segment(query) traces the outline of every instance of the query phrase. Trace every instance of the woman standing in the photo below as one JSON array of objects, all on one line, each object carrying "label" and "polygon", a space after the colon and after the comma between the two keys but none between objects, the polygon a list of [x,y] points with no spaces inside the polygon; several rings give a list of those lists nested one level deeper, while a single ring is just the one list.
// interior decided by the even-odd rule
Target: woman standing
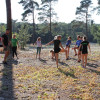
[{"label": "woman standing", "polygon": [[36,43],[35,43],[37,46],[37,50],[36,57],[36,59],[38,54],[39,54],[39,58],[40,60],[41,48],[42,46],[41,41],[41,37],[38,37]]},{"label": "woman standing", "polygon": [[87,62],[88,51],[88,47],[91,53],[90,45],[89,42],[88,42],[86,37],[83,37],[83,41],[80,46],[79,49],[81,48],[82,52],[82,67],[85,68],[86,68]]},{"label": "woman standing", "polygon": [[15,34],[14,36],[13,34],[13,37],[11,41],[12,47],[12,54],[14,59],[14,56],[15,54],[18,60],[17,53],[17,49],[18,41]]},{"label": "woman standing", "polygon": [[[61,43],[61,35],[57,35],[57,39],[56,40],[52,40],[52,41],[46,44],[46,46],[52,44],[54,44],[54,54],[55,54],[57,69],[58,67],[58,56],[60,52],[65,52],[66,56],[66,60],[67,58],[67,50],[64,49]],[[60,49],[60,47],[61,47],[61,48]]]}]

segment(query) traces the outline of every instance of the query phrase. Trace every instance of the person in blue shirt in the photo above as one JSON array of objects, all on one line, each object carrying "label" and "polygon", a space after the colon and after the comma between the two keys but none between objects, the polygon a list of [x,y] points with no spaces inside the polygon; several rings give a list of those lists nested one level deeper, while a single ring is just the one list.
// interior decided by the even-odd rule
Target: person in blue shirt
[{"label": "person in blue shirt", "polygon": [[66,60],[70,59],[69,58],[69,54],[71,42],[71,37],[69,35],[66,45],[67,55],[67,59]]},{"label": "person in blue shirt", "polygon": [[76,57],[77,53],[76,50],[78,50],[81,43],[80,38],[79,34],[77,37],[77,40],[74,48],[71,49],[74,49],[75,55]]},{"label": "person in blue shirt", "polygon": [[[78,62],[82,61],[81,60],[81,54],[82,48],[79,48],[78,51]],[[84,37],[80,37],[79,40],[79,46],[80,46],[83,40],[82,38]]]}]

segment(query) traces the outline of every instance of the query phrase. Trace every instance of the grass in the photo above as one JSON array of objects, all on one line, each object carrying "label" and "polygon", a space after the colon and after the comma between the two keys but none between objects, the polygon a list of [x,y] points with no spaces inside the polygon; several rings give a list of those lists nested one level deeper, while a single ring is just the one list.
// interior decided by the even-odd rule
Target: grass
[{"label": "grass", "polygon": [[[89,55],[88,63],[92,64],[90,66],[90,67],[86,69],[83,69],[80,64],[74,63],[76,64],[72,64],[70,63],[75,61],[73,60],[72,60],[68,62],[64,61],[65,60],[61,61],[60,64],[60,65],[58,69],[52,65],[52,66],[48,64],[37,66],[29,65],[22,63],[21,63],[16,66],[17,65],[13,65],[13,78],[15,81],[14,86],[14,90],[18,92],[15,92],[15,96],[19,99],[18,100],[22,99],[22,94],[25,94],[25,100],[32,100],[35,94],[36,96],[36,100],[63,100],[62,97],[68,98],[71,100],[100,100],[100,78],[100,68],[99,64],[100,56],[100,51],[94,51],[92,55]],[[7,69],[0,73],[0,75],[1,77],[3,72],[5,76],[6,76],[10,73],[9,72]],[[93,64],[98,64],[93,67],[91,66]],[[59,57],[63,57],[62,53]],[[5,91],[6,87],[2,87]],[[60,94],[60,92],[62,93],[64,94]],[[63,64],[61,63],[62,62],[63,62]],[[54,63],[55,65],[55,62]]]}]

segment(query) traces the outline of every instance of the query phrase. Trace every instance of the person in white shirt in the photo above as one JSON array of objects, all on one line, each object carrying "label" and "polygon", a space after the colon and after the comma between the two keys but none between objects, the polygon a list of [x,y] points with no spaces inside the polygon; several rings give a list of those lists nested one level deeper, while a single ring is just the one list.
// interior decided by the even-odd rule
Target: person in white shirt
[{"label": "person in white shirt", "polygon": [[36,59],[38,54],[39,54],[39,58],[40,60],[41,48],[42,46],[41,41],[41,37],[38,37],[36,43],[35,43],[37,46]]}]

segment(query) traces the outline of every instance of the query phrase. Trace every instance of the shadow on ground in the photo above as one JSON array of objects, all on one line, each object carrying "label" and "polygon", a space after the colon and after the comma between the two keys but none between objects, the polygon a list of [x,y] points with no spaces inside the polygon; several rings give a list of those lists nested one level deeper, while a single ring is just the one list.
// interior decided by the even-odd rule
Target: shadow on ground
[{"label": "shadow on ground", "polygon": [[16,65],[19,63],[15,60],[11,61],[8,61],[8,62],[7,66],[6,64],[3,65],[3,69],[1,71],[3,74],[1,79],[0,79],[2,83],[0,91],[0,100],[2,99],[3,100],[15,100],[14,93],[14,88],[13,87],[14,85],[13,80],[14,82],[13,75],[13,64],[17,64]]},{"label": "shadow on ground", "polygon": [[60,68],[57,69],[62,73],[67,76],[69,76],[73,78],[78,78],[74,75],[74,71],[72,70],[69,72],[67,72]]}]

